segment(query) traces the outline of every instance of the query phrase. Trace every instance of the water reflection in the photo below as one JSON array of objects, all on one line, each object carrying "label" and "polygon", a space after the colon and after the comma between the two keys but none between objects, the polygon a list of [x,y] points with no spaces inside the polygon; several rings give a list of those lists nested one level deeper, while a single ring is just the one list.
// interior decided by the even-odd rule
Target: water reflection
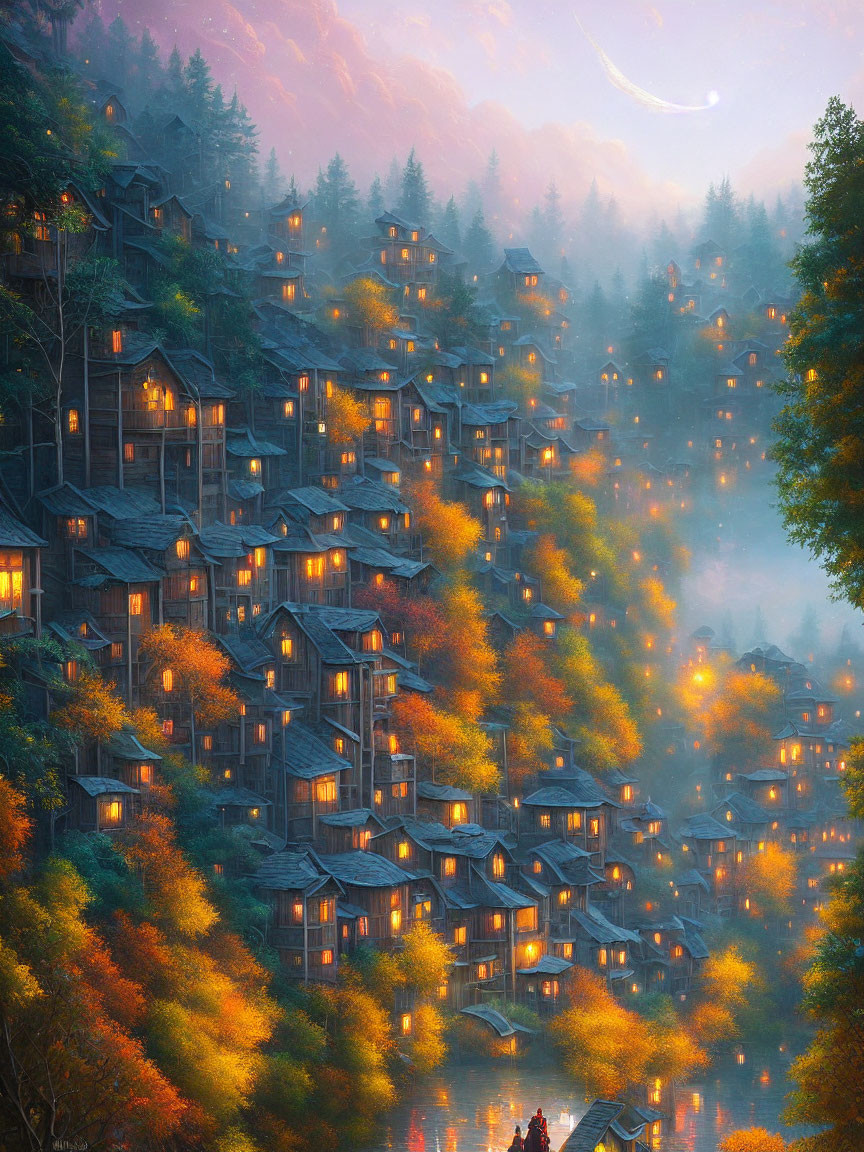
[{"label": "water reflection", "polygon": [[[517,1122],[525,1132],[529,1117],[540,1105],[547,1117],[552,1149],[556,1151],[587,1108],[573,1084],[551,1064],[541,1063],[530,1066],[454,1066],[426,1081],[389,1114],[384,1130],[368,1152],[500,1152],[509,1146]],[[735,1128],[759,1126],[793,1135],[778,1122],[783,1106],[789,1056],[773,1054],[769,1057],[753,1054],[743,1067],[734,1061],[713,1070],[711,1078],[681,1087],[677,1091],[669,1130],[650,1144],[661,1152],[715,1152],[719,1140]]]}]

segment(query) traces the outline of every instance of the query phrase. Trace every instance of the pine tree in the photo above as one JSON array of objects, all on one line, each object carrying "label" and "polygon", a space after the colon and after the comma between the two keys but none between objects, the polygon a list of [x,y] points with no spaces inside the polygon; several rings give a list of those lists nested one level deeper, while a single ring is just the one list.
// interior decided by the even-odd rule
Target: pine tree
[{"label": "pine tree", "polygon": [[284,192],[284,180],[281,171],[275,147],[272,147],[265,165],[262,186],[265,203],[272,206],[282,199]]},{"label": "pine tree", "polygon": [[189,115],[198,127],[203,128],[207,125],[213,94],[213,85],[209,66],[199,50],[198,48],[189,59],[183,73]]},{"label": "pine tree", "polygon": [[461,248],[461,234],[459,213],[455,198],[451,195],[442,213],[439,227],[441,240],[455,251]]},{"label": "pine tree", "polygon": [[713,240],[722,248],[728,252],[738,239],[740,224],[740,211],[738,202],[728,177],[724,176],[719,185],[715,186],[713,182],[709,185],[704,208],[704,238]]},{"label": "pine tree", "polygon": [[792,264],[804,294],[790,323],[790,338],[783,352],[788,378],[779,388],[786,404],[777,422],[775,447],[781,510],[789,536],[819,557],[839,593],[859,607],[864,597],[864,552],[860,546],[864,529],[860,493],[864,487],[864,439],[856,415],[864,403],[861,366],[864,361],[864,294],[858,273],[864,233],[864,122],[837,98],[832,98],[822,119],[816,125],[806,172],[808,237]]},{"label": "pine tree", "polygon": [[106,73],[111,82],[122,88],[127,82],[132,65],[135,41],[124,21],[118,16],[110,24],[107,31],[106,54]]},{"label": "pine tree", "polygon": [[431,205],[429,192],[422,163],[416,157],[413,147],[402,170],[398,211],[407,221],[423,225],[428,223]]},{"label": "pine tree", "polygon": [[401,183],[401,170],[397,158],[394,156],[391,160],[385,187],[385,208],[391,209],[398,204],[400,195]]},{"label": "pine tree", "polygon": [[355,238],[359,222],[359,199],[356,187],[341,156],[337,152],[328,164],[325,172],[319,170],[314,195],[314,208],[316,219],[326,226],[330,250],[341,255]]},{"label": "pine tree", "polygon": [[146,27],[141,36],[134,64],[134,77],[132,85],[133,98],[141,105],[149,99],[151,93],[160,86],[163,78],[163,71],[158,48],[149,31]]},{"label": "pine tree", "polygon": [[384,213],[385,209],[384,191],[380,177],[376,174],[371,184],[367,198],[367,210],[372,219],[376,219]]},{"label": "pine tree", "polygon": [[489,272],[495,257],[495,249],[492,237],[485,224],[482,210],[478,209],[473,218],[469,227],[464,236],[463,249],[470,270],[477,273]]}]

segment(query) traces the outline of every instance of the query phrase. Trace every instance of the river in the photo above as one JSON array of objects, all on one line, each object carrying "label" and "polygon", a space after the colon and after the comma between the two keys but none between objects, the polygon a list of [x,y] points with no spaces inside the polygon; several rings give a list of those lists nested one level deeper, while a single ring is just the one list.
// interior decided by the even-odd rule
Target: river
[{"label": "river", "polygon": [[[536,1064],[452,1065],[417,1085],[387,1117],[379,1139],[367,1152],[498,1152],[508,1147],[516,1124],[521,1124],[524,1135],[527,1119],[540,1105],[547,1116],[552,1150],[557,1150],[587,1107],[570,1080],[548,1062]],[[714,1068],[709,1076],[677,1089],[672,1128],[661,1140],[661,1152],[716,1152],[718,1141],[733,1129],[757,1126],[793,1135],[779,1123],[787,1085],[785,1077],[788,1060],[775,1052],[761,1059],[754,1053],[743,1068],[726,1064]]]}]

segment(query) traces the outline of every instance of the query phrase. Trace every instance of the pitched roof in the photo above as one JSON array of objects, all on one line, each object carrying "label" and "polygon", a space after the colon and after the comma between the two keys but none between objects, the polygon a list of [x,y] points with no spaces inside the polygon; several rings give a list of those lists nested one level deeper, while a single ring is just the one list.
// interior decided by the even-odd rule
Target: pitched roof
[{"label": "pitched roof", "polygon": [[504,268],[518,275],[524,275],[543,274],[543,269],[532,255],[527,247],[504,248]]},{"label": "pitched roof", "polygon": [[279,890],[295,890],[309,892],[315,892],[331,880],[308,851],[283,851],[274,854],[263,860],[254,877],[256,885],[266,889]]},{"label": "pitched roof", "polygon": [[422,781],[417,784],[417,797],[423,799],[445,801],[467,801],[472,799],[472,793],[460,788],[443,784],[439,784],[429,781]]},{"label": "pitched roof", "polygon": [[380,888],[403,884],[415,879],[415,875],[383,857],[371,852],[354,851],[340,854],[320,854],[318,858],[324,869],[342,883],[356,887]]},{"label": "pitched roof", "polygon": [[697,814],[688,818],[680,827],[679,834],[684,837],[697,839],[712,840],[735,839],[736,835],[734,830],[721,824],[711,816],[706,814]]},{"label": "pitched roof", "polygon": [[583,792],[581,796],[569,788],[561,786],[547,786],[539,789],[523,799],[522,806],[533,807],[571,809],[575,808],[596,807],[609,802],[608,798],[602,795],[598,797],[588,796]]},{"label": "pitched roof", "polygon": [[46,547],[48,543],[32,531],[0,505],[0,546],[17,548],[22,547]]},{"label": "pitched roof", "polygon": [[594,1152],[597,1145],[603,1138],[611,1125],[623,1111],[625,1106],[623,1102],[595,1099],[587,1111],[561,1147],[560,1152]]},{"label": "pitched roof", "polygon": [[768,822],[770,818],[769,813],[760,805],[750,798],[739,792],[733,792],[717,803],[712,811],[716,814],[725,813],[725,811],[731,811],[735,819],[745,823],[759,824]]},{"label": "pitched roof", "polygon": [[[78,549],[83,556],[102,569],[108,576],[124,583],[147,583],[161,580],[163,573],[134,551],[119,547],[104,547],[91,549]],[[89,577],[83,577],[81,582],[94,583]]]},{"label": "pitched roof", "polygon": [[97,776],[76,776],[68,776],[69,781],[77,784],[91,797],[112,793],[139,794],[139,790],[129,786],[120,780]]},{"label": "pitched roof", "polygon": [[286,770],[290,776],[302,779],[312,779],[325,775],[347,770],[351,768],[351,763],[333,750],[332,744],[322,739],[302,723],[293,722],[285,730],[285,746],[283,759]]}]

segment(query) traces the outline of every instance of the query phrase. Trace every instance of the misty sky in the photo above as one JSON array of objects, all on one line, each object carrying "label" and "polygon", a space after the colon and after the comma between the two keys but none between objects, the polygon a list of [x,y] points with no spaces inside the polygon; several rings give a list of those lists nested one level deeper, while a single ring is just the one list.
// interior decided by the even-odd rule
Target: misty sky
[{"label": "misty sky", "polygon": [[[305,184],[336,149],[346,157],[361,186],[415,145],[438,194],[461,193],[467,181],[480,175],[491,148],[498,150],[514,219],[534,204],[553,178],[567,201],[580,199],[595,176],[604,194],[614,194],[625,211],[642,211],[647,203],[664,212],[700,201],[708,181],[729,174],[740,191],[770,196],[801,176],[811,127],[834,92],[864,107],[864,2],[860,0],[500,0],[98,0],[106,22],[119,13],[135,31],[147,24],[166,53],[176,42],[185,56],[200,46],[227,92],[235,86],[261,128],[263,150],[275,144],[285,168]],[[711,92],[720,98],[709,111],[661,115],[611,84],[600,53],[633,85],[665,101],[683,105],[703,105]]]},{"label": "misty sky", "polygon": [[[362,30],[376,56],[407,52],[452,72],[472,103],[494,98],[531,128],[552,120],[586,120],[600,136],[621,138],[653,179],[669,179],[698,192],[720,172],[736,174],[780,145],[786,159],[798,164],[809,129],[833,93],[851,96],[861,91],[864,6],[859,0],[717,0],[569,0],[341,0],[340,10]],[[709,112],[681,115],[657,115],[611,86],[575,15],[626,77],[658,97],[680,104],[699,105],[713,89],[721,98]],[[798,168],[786,165],[783,175],[792,175]]]}]

